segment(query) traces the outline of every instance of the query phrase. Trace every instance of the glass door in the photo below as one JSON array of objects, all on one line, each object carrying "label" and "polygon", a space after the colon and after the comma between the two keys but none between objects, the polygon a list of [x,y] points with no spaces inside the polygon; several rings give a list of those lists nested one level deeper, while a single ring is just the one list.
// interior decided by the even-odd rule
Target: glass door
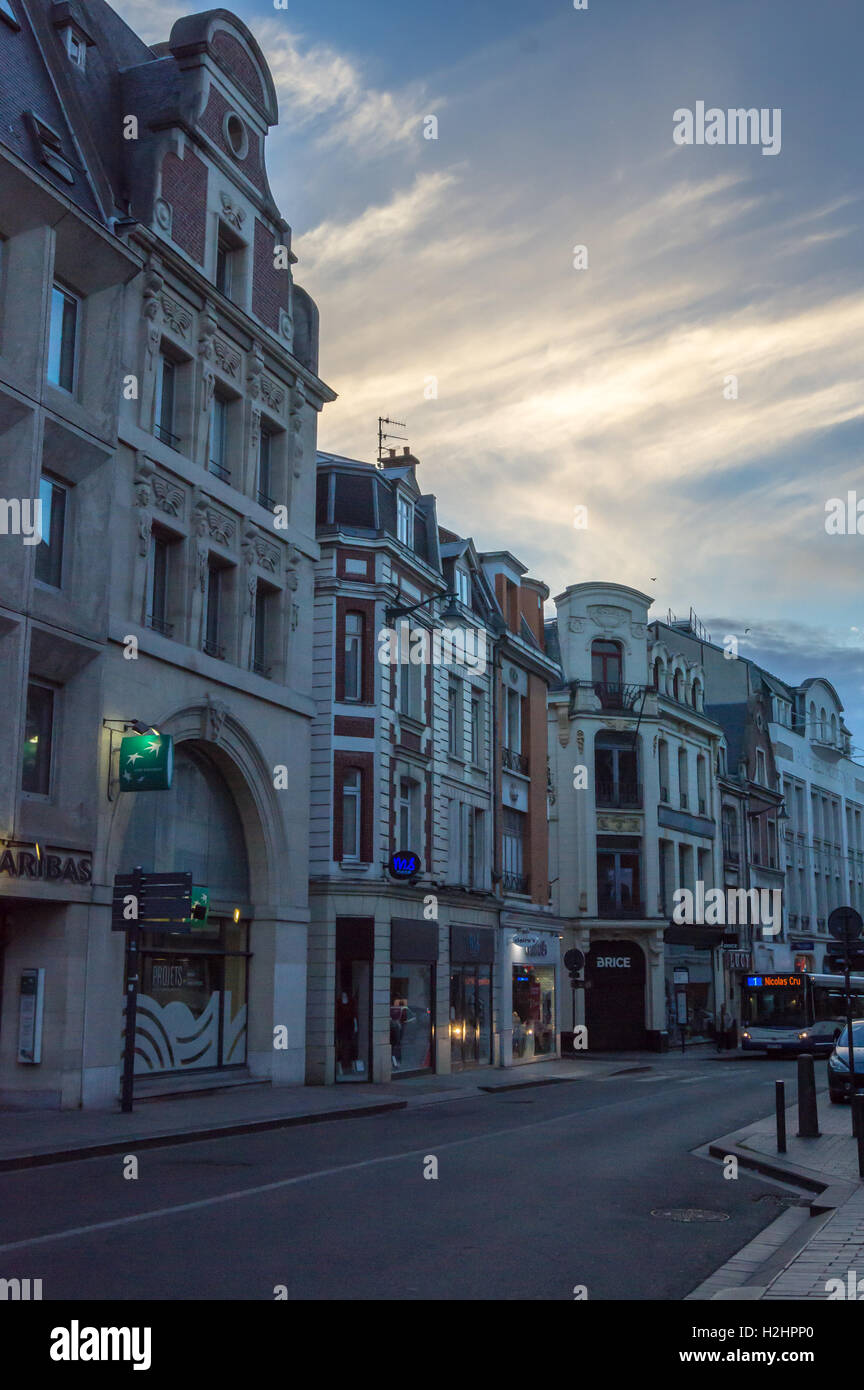
[{"label": "glass door", "polygon": [[479,964],[455,964],[451,968],[450,1026],[451,1050],[451,1066],[463,1067],[487,1064],[491,1061],[491,980],[492,974],[491,965]]},{"label": "glass door", "polygon": [[337,1081],[365,1081],[370,1079],[371,1071],[371,962],[367,960],[338,960],[336,974],[335,1025],[336,1060],[335,1075]]}]

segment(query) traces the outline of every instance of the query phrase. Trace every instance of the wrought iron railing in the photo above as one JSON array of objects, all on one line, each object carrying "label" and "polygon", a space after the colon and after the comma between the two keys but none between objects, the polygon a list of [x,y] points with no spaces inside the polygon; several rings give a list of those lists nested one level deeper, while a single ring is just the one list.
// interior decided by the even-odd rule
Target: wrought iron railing
[{"label": "wrought iron railing", "polygon": [[529,760],[527,755],[515,751],[506,747],[502,751],[502,762],[505,769],[518,773],[527,774],[529,769]]},{"label": "wrought iron railing", "polygon": [[596,781],[596,805],[613,808],[642,808],[642,795],[641,786],[634,780],[620,780],[616,783],[611,779],[603,779]]},{"label": "wrought iron railing", "polygon": [[230,482],[231,476],[231,471],[216,460],[209,459],[209,471],[222,480],[226,482]]},{"label": "wrought iron railing", "polygon": [[503,889],[505,893],[512,893],[526,895],[529,893],[530,883],[529,876],[522,874],[517,874],[505,871],[503,874]]},{"label": "wrought iron railing", "polygon": [[205,639],[203,643],[203,651],[207,654],[221,660],[225,660],[225,649],[224,645]]},{"label": "wrought iron railing", "polygon": [[146,616],[146,623],[147,627],[168,637],[172,637],[174,625],[151,614]]}]

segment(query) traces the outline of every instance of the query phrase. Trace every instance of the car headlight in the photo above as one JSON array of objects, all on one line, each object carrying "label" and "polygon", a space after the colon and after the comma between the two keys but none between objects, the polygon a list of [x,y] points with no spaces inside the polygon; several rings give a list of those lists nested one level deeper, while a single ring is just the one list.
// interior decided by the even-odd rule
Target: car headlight
[{"label": "car headlight", "polygon": [[829,1069],[839,1071],[843,1070],[847,1071],[849,1070],[847,1062],[834,1053],[832,1053],[828,1063]]},{"label": "car headlight", "polygon": [[799,1040],[804,1040],[808,1038],[809,1034],[805,1031],[798,1033]]},{"label": "car headlight", "polygon": [[747,1031],[742,1031],[741,1037],[745,1039],[749,1039],[751,1034]]}]

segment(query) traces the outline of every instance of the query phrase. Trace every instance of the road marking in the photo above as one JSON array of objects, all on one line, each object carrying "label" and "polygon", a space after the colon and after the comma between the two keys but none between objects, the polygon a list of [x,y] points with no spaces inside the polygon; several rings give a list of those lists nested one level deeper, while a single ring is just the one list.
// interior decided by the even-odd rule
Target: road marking
[{"label": "road marking", "polygon": [[[172,1206],[60,1231],[0,1245],[0,1254],[110,1229],[115,1229],[149,1220],[154,1220],[260,1195],[295,1185],[383,1164],[426,1157],[430,1149],[428,1144],[421,1148],[403,1153],[382,1156],[332,1168],[316,1171],[258,1186]],[[629,1105],[633,1101],[625,1100],[603,1104],[498,1131],[435,1144],[436,1152],[517,1134],[525,1134],[540,1128],[562,1123],[606,1109]]]}]

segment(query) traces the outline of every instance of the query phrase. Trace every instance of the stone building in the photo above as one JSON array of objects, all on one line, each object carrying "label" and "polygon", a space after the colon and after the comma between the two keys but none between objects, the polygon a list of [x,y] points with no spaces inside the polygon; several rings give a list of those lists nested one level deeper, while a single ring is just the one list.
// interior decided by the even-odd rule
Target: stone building
[{"label": "stone building", "polygon": [[[210,917],[193,931],[144,930],[136,1066],[141,1089],[185,1089],[221,1075],[300,1083],[305,1075],[308,789],[312,688],[312,604],[317,413],[333,394],[318,377],[316,306],[293,280],[290,229],[273,201],[265,165],[266,136],[279,117],[272,76],[246,24],[221,8],[179,20],[165,43],[149,48],[100,0],[5,0],[0,7],[0,239],[0,449],[6,498],[42,500],[42,540],[0,536],[0,680],[11,693],[11,736],[4,744],[0,799],[0,925],[3,971],[0,1019],[0,1094],[46,1105],[111,1105],[118,1090],[124,980],[123,934],[110,931],[113,877],[131,870],[187,870],[209,891]],[[134,727],[173,739],[175,773],[169,790],[127,792],[119,764],[120,739]],[[18,1044],[21,985],[27,971],[41,971],[41,1061],[22,1059]]]}]

